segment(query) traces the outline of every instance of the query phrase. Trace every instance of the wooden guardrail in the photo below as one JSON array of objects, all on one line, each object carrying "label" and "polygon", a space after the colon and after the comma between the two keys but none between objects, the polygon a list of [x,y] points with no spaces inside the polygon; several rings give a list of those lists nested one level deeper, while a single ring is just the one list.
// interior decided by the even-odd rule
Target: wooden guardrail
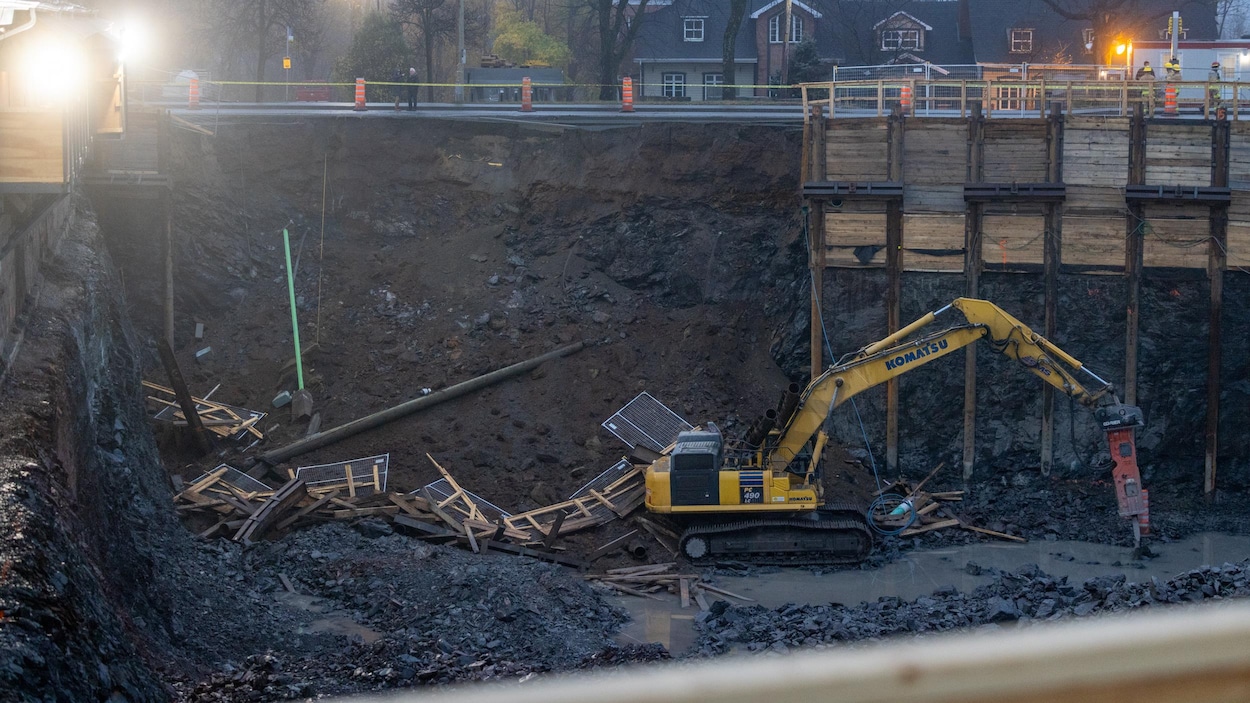
[{"label": "wooden guardrail", "polygon": [[912,80],[890,79],[806,83],[800,85],[805,116],[810,116],[812,106],[823,106],[826,116],[883,116],[901,110],[912,116],[964,117],[978,104],[985,117],[1042,117],[1051,105],[1059,104],[1067,114],[1131,115],[1138,104],[1142,104],[1146,114],[1163,116],[1166,85],[1176,86],[1179,105],[1184,116],[1214,117],[1219,108],[1226,110],[1229,119],[1236,120],[1242,108],[1250,108],[1250,83],[1243,86],[1240,82],[1142,81],[955,80]]}]

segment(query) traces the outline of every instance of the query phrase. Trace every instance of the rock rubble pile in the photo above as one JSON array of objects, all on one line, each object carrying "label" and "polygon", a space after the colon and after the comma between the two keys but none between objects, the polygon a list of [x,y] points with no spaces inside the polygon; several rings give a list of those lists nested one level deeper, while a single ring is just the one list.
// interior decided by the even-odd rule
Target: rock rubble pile
[{"label": "rock rubble pile", "polygon": [[[721,600],[695,618],[701,634],[692,650],[706,656],[737,650],[783,652],[800,647],[821,647],[897,635],[918,634],[998,624],[1047,621],[1154,606],[1250,596],[1250,560],[1221,566],[1205,566],[1163,581],[1156,578],[1140,583],[1129,582],[1123,574],[1093,578],[1077,585],[1049,575],[1033,564],[1011,572],[985,571],[995,574],[994,581],[965,594],[950,586],[939,588],[930,595],[910,601],[888,596],[858,605],[787,605],[773,610],[759,606],[732,606]],[[970,561],[965,568],[972,574],[982,574],[982,568]]]}]

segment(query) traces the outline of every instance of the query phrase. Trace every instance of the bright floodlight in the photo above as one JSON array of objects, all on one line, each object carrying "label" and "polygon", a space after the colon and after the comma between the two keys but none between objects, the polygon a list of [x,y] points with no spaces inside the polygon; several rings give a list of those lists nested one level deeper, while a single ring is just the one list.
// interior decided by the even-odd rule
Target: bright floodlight
[{"label": "bright floodlight", "polygon": [[120,30],[120,47],[119,59],[123,61],[134,60],[143,56],[147,53],[149,46],[149,35],[145,26],[136,20],[131,19]]},{"label": "bright floodlight", "polygon": [[43,104],[65,102],[83,86],[86,70],[85,59],[72,42],[49,38],[30,46],[26,53],[23,74],[36,103]]},{"label": "bright floodlight", "polygon": [[1116,46],[1116,55],[1122,55],[1126,52],[1127,48],[1127,44],[1120,44]]}]

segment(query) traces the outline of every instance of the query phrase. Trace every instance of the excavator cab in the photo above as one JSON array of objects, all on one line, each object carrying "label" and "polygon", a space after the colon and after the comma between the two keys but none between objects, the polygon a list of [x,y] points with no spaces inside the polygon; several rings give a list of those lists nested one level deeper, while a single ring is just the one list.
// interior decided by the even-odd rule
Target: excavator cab
[{"label": "excavator cab", "polygon": [[714,423],[709,423],[709,429],[704,431],[687,431],[679,434],[670,456],[670,485],[672,505],[677,506],[702,505],[717,505],[719,501],[719,475],[723,461],[724,440],[722,435]]}]

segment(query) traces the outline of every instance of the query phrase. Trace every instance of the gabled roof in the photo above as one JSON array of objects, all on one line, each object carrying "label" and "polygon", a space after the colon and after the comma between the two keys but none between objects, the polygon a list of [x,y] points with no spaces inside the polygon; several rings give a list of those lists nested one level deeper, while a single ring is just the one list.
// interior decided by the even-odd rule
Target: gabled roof
[{"label": "gabled roof", "polygon": [[[757,10],[750,15],[750,19],[759,19],[762,15],[785,1],[783,0],[774,0],[766,5]],[[813,16],[818,19],[822,17],[821,13],[804,3],[797,0],[792,0],[792,6],[801,8]]]},{"label": "gabled roof", "polygon": [[[877,65],[900,60],[903,53],[908,53],[920,61],[935,64],[953,65],[974,63],[971,37],[960,28],[960,10],[964,3],[947,0],[898,0],[891,2],[879,2],[863,0],[835,0],[830,7],[826,28],[833,36],[833,56],[839,65]],[[880,47],[880,29],[889,19],[904,15],[925,28],[924,50],[883,51]],[[907,12],[899,12],[898,7],[905,4]]]},{"label": "gabled roof", "polygon": [[[723,37],[728,21],[728,3],[724,0],[672,0],[669,5],[644,15],[633,51],[635,60],[654,60],[707,62],[721,59]],[[776,7],[781,0],[750,0],[735,42],[735,56],[737,61],[759,59],[755,36],[758,18],[771,7]],[[819,56],[826,57],[832,56],[832,33],[828,19],[830,0],[794,0],[794,5],[820,20],[813,36]],[[704,41],[684,41],[683,20],[689,17],[704,18]]]},{"label": "gabled roof", "polygon": [[933,27],[925,23],[909,13],[902,11],[898,11],[873,25],[873,29],[878,29],[883,25],[888,23],[900,16],[902,16],[921,26],[927,31],[933,30]]},{"label": "gabled roof", "polygon": [[[722,58],[722,41],[728,22],[728,2],[713,0],[673,0],[670,5],[649,13],[642,18],[633,52],[636,58],[672,60],[688,59],[703,61]],[[756,55],[754,34],[750,22],[743,22],[739,30],[735,44],[736,59],[754,59]],[[704,40],[700,42],[684,41],[683,20],[687,17],[699,17],[704,19]]]}]

